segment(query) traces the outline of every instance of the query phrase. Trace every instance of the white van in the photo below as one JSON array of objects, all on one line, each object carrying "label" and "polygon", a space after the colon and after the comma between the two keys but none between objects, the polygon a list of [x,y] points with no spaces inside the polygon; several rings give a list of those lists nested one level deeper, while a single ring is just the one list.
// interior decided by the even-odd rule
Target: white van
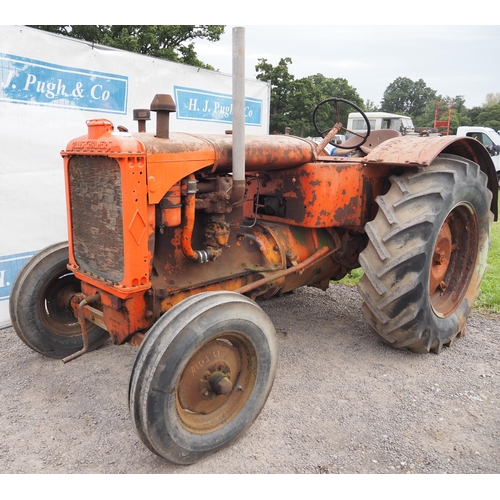
[{"label": "white van", "polygon": [[[411,118],[406,116],[384,112],[366,112],[365,114],[369,121],[371,130],[376,130],[391,129],[399,131],[403,135],[415,133],[415,129]],[[347,130],[359,133],[366,132],[366,123],[361,113],[353,112],[348,115]],[[345,136],[348,138],[353,135],[348,132]]]},{"label": "white van", "polygon": [[457,130],[457,136],[465,136],[474,138],[483,144],[489,152],[496,169],[500,182],[500,134],[493,129],[488,127],[471,126],[460,126]]}]

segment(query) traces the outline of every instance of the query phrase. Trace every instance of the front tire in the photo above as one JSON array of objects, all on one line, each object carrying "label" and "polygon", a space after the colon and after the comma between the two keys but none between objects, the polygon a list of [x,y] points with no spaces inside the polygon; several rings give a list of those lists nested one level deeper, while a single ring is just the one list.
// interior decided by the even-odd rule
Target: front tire
[{"label": "front tire", "polygon": [[[70,298],[81,291],[80,281],[67,269],[68,257],[68,242],[62,242],[47,247],[31,258],[17,275],[10,297],[9,306],[12,325],[20,339],[33,350],[46,356],[61,359],[83,349],[83,340],[81,328],[70,306]],[[95,326],[88,329],[89,351],[93,350],[102,345],[109,337],[107,331]]]},{"label": "front tire", "polygon": [[365,227],[370,240],[367,247],[360,255],[360,263],[365,273],[359,284],[359,290],[364,301],[362,311],[369,324],[384,341],[394,347],[420,353],[440,351],[444,345],[449,345],[464,328],[472,307],[480,291],[480,285],[487,266],[487,256],[490,244],[490,232],[493,215],[490,211],[492,194],[487,187],[487,177],[476,164],[463,158],[442,154],[430,167],[408,170],[404,175],[391,177],[391,186],[387,194],[377,197],[379,211],[375,219]]},{"label": "front tire", "polygon": [[277,367],[277,350],[274,327],[265,313],[250,299],[234,292],[221,291],[202,293],[187,298],[167,311],[150,329],[136,357],[129,385],[129,407],[136,430],[142,442],[154,453],[176,464],[191,464],[210,454],[227,446],[242,435],[257,417],[264,405],[272,387]]}]

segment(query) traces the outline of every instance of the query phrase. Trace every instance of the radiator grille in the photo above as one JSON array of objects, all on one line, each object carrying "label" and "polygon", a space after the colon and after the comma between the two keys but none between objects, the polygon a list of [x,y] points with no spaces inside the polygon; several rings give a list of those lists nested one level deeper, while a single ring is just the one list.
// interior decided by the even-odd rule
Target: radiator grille
[{"label": "radiator grille", "polygon": [[116,160],[107,157],[85,156],[75,156],[69,160],[69,176],[73,242],[75,259],[80,268],[116,284],[124,279],[124,255],[121,176],[119,165]]}]

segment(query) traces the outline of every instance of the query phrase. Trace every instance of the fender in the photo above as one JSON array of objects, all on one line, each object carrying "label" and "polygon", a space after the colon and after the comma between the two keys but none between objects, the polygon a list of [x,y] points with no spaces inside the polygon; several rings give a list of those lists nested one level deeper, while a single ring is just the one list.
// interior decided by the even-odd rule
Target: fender
[{"label": "fender", "polygon": [[435,137],[403,136],[390,139],[384,142],[362,159],[364,164],[378,164],[386,166],[393,166],[428,167],[441,153],[452,154],[466,158],[478,164],[480,168],[488,177],[488,187],[493,194],[491,210],[494,215],[494,221],[498,220],[498,181],[494,165],[489,154],[482,144],[472,138],[452,136]]}]

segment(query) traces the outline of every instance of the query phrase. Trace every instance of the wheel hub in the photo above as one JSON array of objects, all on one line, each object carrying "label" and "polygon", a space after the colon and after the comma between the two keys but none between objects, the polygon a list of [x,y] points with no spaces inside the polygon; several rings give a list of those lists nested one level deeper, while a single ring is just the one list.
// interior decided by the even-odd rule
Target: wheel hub
[{"label": "wheel hub", "polygon": [[79,291],[79,283],[73,275],[66,271],[61,275],[55,277],[47,286],[40,298],[38,305],[41,319],[51,331],[62,337],[73,337],[81,335],[81,329],[71,304],[72,299]]},{"label": "wheel hub", "polygon": [[455,207],[445,220],[438,234],[434,248],[430,267],[429,292],[434,312],[441,317],[447,317],[453,313],[461,303],[469,287],[477,257],[478,247],[478,223],[474,212],[469,205],[464,203]]},{"label": "wheel hub", "polygon": [[177,412],[184,426],[194,432],[211,432],[238,413],[250,394],[255,380],[256,362],[252,347],[236,334],[228,334],[223,337],[212,339],[200,347],[189,360],[180,378],[177,388]]},{"label": "wheel hub", "polygon": [[219,371],[214,371],[209,377],[208,381],[211,388],[214,393],[218,395],[227,395],[231,392],[232,388],[232,384],[229,378],[226,373]]},{"label": "wheel hub", "polygon": [[447,219],[440,230],[434,250],[431,267],[430,286],[431,296],[438,288],[443,291],[446,289],[446,285],[443,280],[444,279],[450,263],[452,252],[454,249],[452,242],[452,236],[448,220]]}]

